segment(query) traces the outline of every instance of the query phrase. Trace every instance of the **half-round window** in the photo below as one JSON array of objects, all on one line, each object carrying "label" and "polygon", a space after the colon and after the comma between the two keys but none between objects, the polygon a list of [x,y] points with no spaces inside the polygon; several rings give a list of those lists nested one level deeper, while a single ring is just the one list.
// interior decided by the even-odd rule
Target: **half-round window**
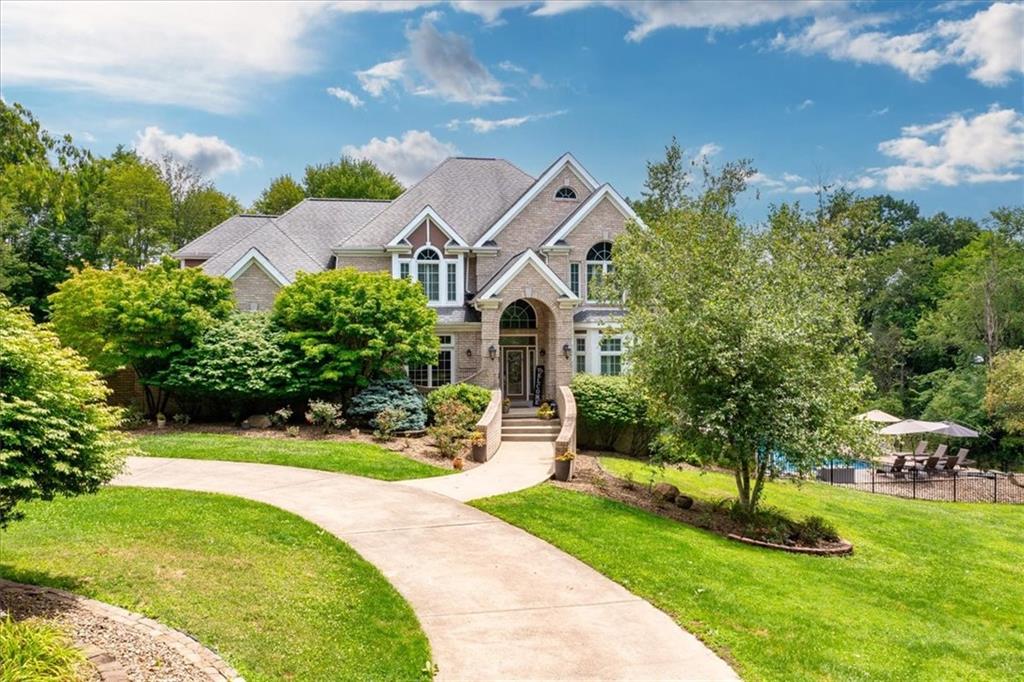
[{"label": "half-round window", "polygon": [[571,187],[567,186],[563,186],[556,191],[555,196],[556,199],[562,199],[573,200],[577,199],[577,195],[575,190]]},{"label": "half-round window", "polygon": [[535,329],[537,326],[536,314],[532,306],[527,302],[521,299],[515,301],[508,306],[502,314],[500,321],[500,328],[505,329]]},{"label": "half-round window", "polygon": [[422,261],[426,260],[429,261],[433,261],[440,260],[440,256],[436,250],[431,248],[426,248],[421,251],[417,254],[416,259]]},{"label": "half-round window", "polygon": [[609,242],[599,242],[592,247],[588,252],[586,260],[592,262],[600,262],[611,261],[612,257],[611,253],[612,249],[612,244]]}]

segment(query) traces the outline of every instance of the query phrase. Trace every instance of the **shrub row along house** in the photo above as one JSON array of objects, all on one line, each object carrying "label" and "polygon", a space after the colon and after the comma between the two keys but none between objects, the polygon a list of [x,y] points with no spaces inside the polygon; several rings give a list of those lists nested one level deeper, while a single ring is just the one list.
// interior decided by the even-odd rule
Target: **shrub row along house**
[{"label": "shrub row along house", "polygon": [[599,302],[596,284],[612,267],[612,242],[629,220],[640,221],[628,204],[609,184],[600,184],[569,154],[565,154],[535,179],[504,159],[451,157],[393,201],[307,199],[280,216],[246,215],[234,216],[175,252],[182,264],[231,279],[240,309],[255,311],[270,309],[278,289],[293,282],[297,273],[349,267],[365,271],[383,271],[420,281],[436,314],[441,350],[437,365],[408,367],[412,383],[429,388],[463,380],[501,390],[514,403],[553,398],[556,386],[568,384],[574,373],[617,375],[622,367],[623,340],[613,332],[623,310]]}]

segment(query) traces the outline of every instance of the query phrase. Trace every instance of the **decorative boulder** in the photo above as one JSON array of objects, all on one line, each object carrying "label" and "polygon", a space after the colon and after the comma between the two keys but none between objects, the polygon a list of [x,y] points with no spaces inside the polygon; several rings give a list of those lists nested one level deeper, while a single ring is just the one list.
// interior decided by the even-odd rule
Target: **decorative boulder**
[{"label": "decorative boulder", "polygon": [[694,502],[693,498],[686,495],[679,494],[675,499],[674,502],[679,508],[684,509],[689,509],[693,506]]},{"label": "decorative boulder", "polygon": [[656,499],[668,502],[673,502],[679,494],[679,489],[675,486],[666,482],[660,482],[653,487],[653,494]]},{"label": "decorative boulder", "polygon": [[264,414],[257,414],[249,417],[245,422],[249,428],[262,429],[266,429],[271,428],[272,424],[270,417]]}]

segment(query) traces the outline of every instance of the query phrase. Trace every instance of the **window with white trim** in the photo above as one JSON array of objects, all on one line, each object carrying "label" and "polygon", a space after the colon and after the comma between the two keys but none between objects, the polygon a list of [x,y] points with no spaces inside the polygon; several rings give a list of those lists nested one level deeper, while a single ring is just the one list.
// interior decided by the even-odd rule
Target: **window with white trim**
[{"label": "window with white trim", "polygon": [[556,191],[555,196],[556,199],[569,200],[577,200],[577,194],[575,190],[571,187],[567,186],[563,186]]},{"label": "window with white trim", "polygon": [[577,335],[575,338],[575,373],[586,373],[586,335]]},{"label": "window with white trim", "polygon": [[409,365],[407,371],[410,382],[417,386],[432,388],[452,383],[454,347],[451,335],[440,335],[439,339],[441,347],[438,356],[438,362],[433,365]]},{"label": "window with white trim", "polygon": [[570,289],[577,297],[580,295],[580,265],[578,262],[570,263],[569,281]]},{"label": "window with white trim", "polygon": [[445,258],[437,247],[425,245],[408,256],[393,255],[392,276],[399,278],[409,278],[422,284],[430,306],[451,305],[461,305],[463,301],[463,287],[459,285],[463,277],[462,256]]},{"label": "window with white trim", "polygon": [[623,348],[621,336],[613,336],[603,335],[599,343],[600,375],[615,376],[622,374],[622,357]]},{"label": "window with white trim", "polygon": [[612,255],[612,242],[599,242],[588,251],[586,262],[586,284],[587,288],[586,297],[588,302],[598,302],[592,291],[600,287],[600,284],[608,273],[613,272]]}]

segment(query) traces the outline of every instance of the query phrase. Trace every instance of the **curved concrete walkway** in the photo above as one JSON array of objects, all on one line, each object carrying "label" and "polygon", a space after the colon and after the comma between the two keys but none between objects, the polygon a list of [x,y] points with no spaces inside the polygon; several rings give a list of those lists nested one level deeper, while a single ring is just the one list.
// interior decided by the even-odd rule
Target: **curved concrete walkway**
[{"label": "curved concrete walkway", "polygon": [[520,442],[504,441],[492,458],[484,464],[460,474],[402,481],[402,484],[439,493],[460,501],[465,501],[517,491],[534,486],[550,478],[553,472],[554,443],[542,442]]},{"label": "curved concrete walkway", "polygon": [[709,649],[660,611],[577,560],[530,534],[445,496],[415,487],[326,472],[270,465],[156,458],[130,458],[125,472],[114,481],[116,485],[159,487],[225,493],[268,503],[301,516],[344,540],[385,575],[414,609],[430,641],[440,680],[523,680],[527,679],[602,680],[737,679],[735,673]]}]

